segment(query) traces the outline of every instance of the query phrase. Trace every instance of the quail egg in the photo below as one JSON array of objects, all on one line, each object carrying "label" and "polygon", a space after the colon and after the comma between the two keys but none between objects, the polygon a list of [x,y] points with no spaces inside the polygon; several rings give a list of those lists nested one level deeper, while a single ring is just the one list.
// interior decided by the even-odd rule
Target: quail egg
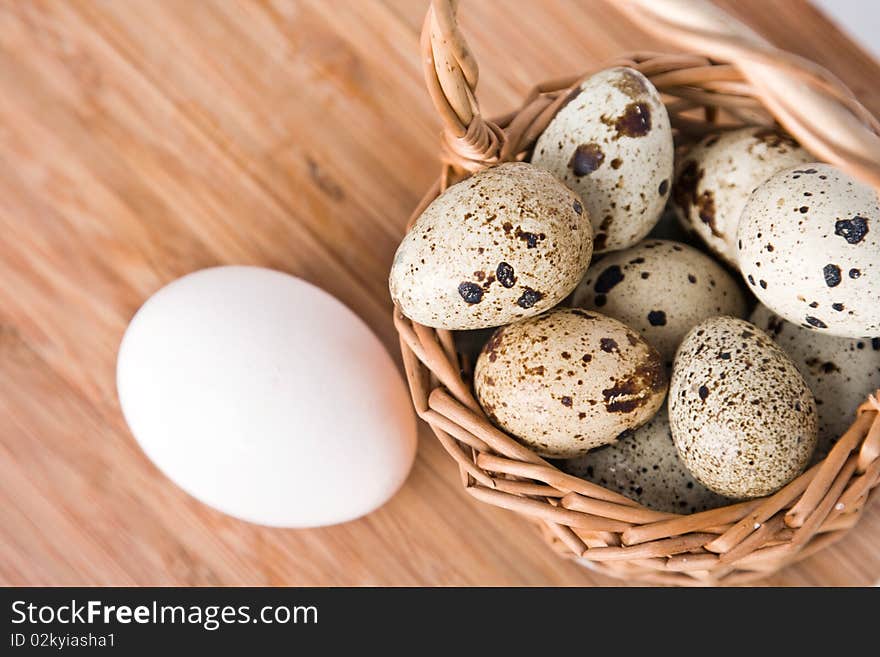
[{"label": "quail egg", "polygon": [[674,442],[685,466],[703,484],[719,494],[736,499],[761,497],[771,494],[796,477],[809,462],[817,442],[817,412],[813,395],[789,357],[762,331],[748,322],[730,317],[715,317],[698,324],[685,337],[676,355],[670,387],[669,416]]},{"label": "quail egg", "polygon": [[595,447],[611,443],[623,432],[646,423],[661,406],[667,389],[667,377],[658,353],[634,331],[618,321],[600,314],[579,309],[558,309],[498,329],[482,350],[475,367],[474,384],[480,405],[492,421],[543,456],[561,458],[578,456]]},{"label": "quail egg", "polygon": [[855,410],[869,395],[880,388],[880,338],[856,339],[819,334],[780,318],[762,304],[758,304],[749,320],[767,332],[791,359],[798,368],[814,395],[817,404],[819,421],[816,457],[822,458],[855,420]]},{"label": "quail egg", "polygon": [[624,495],[653,510],[670,513],[689,514],[729,504],[729,500],[711,491],[695,480],[681,462],[673,442],[666,410],[662,409],[651,420],[641,427],[621,437],[617,443],[592,450],[585,455],[562,463],[562,470]]},{"label": "quail egg", "polygon": [[745,206],[738,230],[739,266],[749,286],[762,303],[786,320],[809,329],[831,335],[855,338],[880,336],[880,202],[874,189],[830,165],[814,163],[782,170],[757,188]]},{"label": "quail egg", "polygon": [[689,329],[706,318],[717,315],[745,316],[747,309],[745,298],[737,282],[715,261],[692,247],[672,241],[648,239],[629,249],[609,254],[591,266],[573,295],[572,306],[598,310],[621,321],[637,331],[656,349],[670,367],[678,345]]},{"label": "quail egg", "polygon": [[736,234],[740,215],[751,192],[775,173],[789,167],[812,161],[812,156],[785,133],[774,128],[752,126],[735,130],[707,135],[691,149],[678,165],[673,193],[673,207],[684,225],[697,233],[714,253],[733,266],[737,266]]},{"label": "quail egg", "polygon": [[534,165],[546,169],[581,195],[592,222],[595,238],[594,248],[597,253],[627,248],[644,238],[659,219],[669,194],[673,169],[673,147],[671,127],[666,109],[657,90],[645,76],[630,67],[615,67],[595,74],[574,89],[567,102],[558,112],[536,142],[531,160]]},{"label": "quail egg", "polygon": [[592,252],[592,232],[587,210],[578,196],[545,171],[526,163],[509,163],[486,169],[447,189],[425,209],[401,243],[394,258],[389,283],[392,298],[405,316],[424,325],[446,329],[477,329],[501,325],[537,314],[556,305],[574,289],[589,264]]}]

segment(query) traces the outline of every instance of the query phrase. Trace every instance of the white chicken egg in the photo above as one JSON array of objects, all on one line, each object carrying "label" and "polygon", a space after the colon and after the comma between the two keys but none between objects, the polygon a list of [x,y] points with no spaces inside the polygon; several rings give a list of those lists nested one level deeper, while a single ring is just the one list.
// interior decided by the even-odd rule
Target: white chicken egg
[{"label": "white chicken egg", "polygon": [[180,488],[211,507],[245,520],[270,526],[311,527],[340,523],[367,514],[385,503],[405,481],[416,451],[416,423],[408,394],[394,363],[370,329],[344,305],[320,289],[290,275],[260,267],[216,267],[187,275],[159,290],[139,310],[126,331],[117,359],[117,384],[120,403],[129,427],[147,456]]}]

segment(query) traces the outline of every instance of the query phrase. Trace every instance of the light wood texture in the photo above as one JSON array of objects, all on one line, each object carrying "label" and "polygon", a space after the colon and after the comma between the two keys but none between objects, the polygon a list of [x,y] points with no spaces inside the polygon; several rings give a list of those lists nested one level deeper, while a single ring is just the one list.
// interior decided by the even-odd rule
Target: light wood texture
[{"label": "light wood texture", "polygon": [[[422,430],[419,457],[405,489],[378,513],[344,526],[308,531],[278,531],[246,525],[203,507],[164,479],[138,450],[119,413],[114,384],[115,353],[127,322],[143,300],[166,282],[195,269],[221,263],[263,264],[301,276],[339,297],[372,326],[394,356],[398,354],[386,286],[386,273],[408,214],[437,173],[438,123],[422,82],[417,36],[427,3],[422,0],[336,0],[236,2],[1,0],[0,5],[0,584],[251,584],[255,585],[416,584],[596,585],[617,583],[555,556],[526,521],[471,499],[461,488],[456,467],[428,431]],[[509,110],[534,82],[583,70],[622,50],[659,47],[605,2],[558,0],[537,3],[467,0],[461,22],[481,67],[480,99],[487,115]],[[880,114],[879,68],[804,2],[726,1],[722,4],[776,44],[814,59],[839,75],[871,110]],[[773,585],[868,585],[880,578],[880,509],[874,507],[842,542],[765,581]]]}]

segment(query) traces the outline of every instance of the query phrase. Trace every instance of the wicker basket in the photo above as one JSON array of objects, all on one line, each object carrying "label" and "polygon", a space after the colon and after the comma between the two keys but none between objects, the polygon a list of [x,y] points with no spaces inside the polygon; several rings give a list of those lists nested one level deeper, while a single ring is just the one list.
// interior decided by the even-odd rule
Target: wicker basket
[{"label": "wicker basket", "polygon": [[[600,572],[630,580],[677,585],[735,584],[757,580],[840,539],[857,522],[880,478],[880,404],[872,397],[859,408],[855,422],[825,458],[772,496],[686,516],[652,511],[619,494],[564,473],[490,423],[476,401],[450,332],[415,324],[395,309],[394,317],[414,407],[458,465],[465,489],[478,500],[522,514],[537,524],[552,548],[565,556],[578,559]],[[779,122],[819,159],[838,166],[880,188],[880,142],[877,122],[839,81],[821,67],[777,49],[708,3],[673,0],[630,0],[622,5],[642,27],[672,40],[688,51],[709,55],[629,54],[605,65],[629,65],[645,74],[664,96],[678,146],[724,124]],[[481,117],[476,99],[477,67],[456,24],[456,0],[433,0],[422,30],[421,47],[428,90],[444,124],[441,176],[416,209],[410,224],[446,186],[492,163],[524,159],[571,89],[584,75],[544,83],[534,88],[517,111],[491,121]]]}]

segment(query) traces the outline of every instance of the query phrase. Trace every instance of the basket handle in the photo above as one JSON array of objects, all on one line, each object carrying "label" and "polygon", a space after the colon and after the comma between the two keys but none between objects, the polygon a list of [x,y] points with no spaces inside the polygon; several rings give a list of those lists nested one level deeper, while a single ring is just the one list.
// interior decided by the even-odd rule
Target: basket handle
[{"label": "basket handle", "polygon": [[[880,189],[880,124],[841,81],[821,66],[773,46],[745,25],[705,0],[624,0],[617,5],[640,27],[691,52],[734,64],[782,126],[819,158],[833,164]],[[481,115],[475,92],[478,80],[478,66],[457,24],[458,0],[432,0],[423,25],[421,40],[425,79],[432,101],[444,124],[442,160],[455,170],[472,172],[499,161],[505,142],[504,130]]]},{"label": "basket handle", "polygon": [[631,20],[643,29],[692,52],[734,64],[779,123],[815,155],[880,189],[880,123],[838,78],[824,68],[806,59],[775,47],[742,23],[706,0],[625,0],[620,6]]},{"label": "basket handle", "polygon": [[482,117],[475,93],[478,80],[478,66],[457,24],[456,12],[459,0],[432,0],[423,25],[420,42],[425,79],[432,101],[444,124],[442,160],[455,169],[472,172],[499,161],[499,156],[505,140],[503,131],[494,123]]}]

